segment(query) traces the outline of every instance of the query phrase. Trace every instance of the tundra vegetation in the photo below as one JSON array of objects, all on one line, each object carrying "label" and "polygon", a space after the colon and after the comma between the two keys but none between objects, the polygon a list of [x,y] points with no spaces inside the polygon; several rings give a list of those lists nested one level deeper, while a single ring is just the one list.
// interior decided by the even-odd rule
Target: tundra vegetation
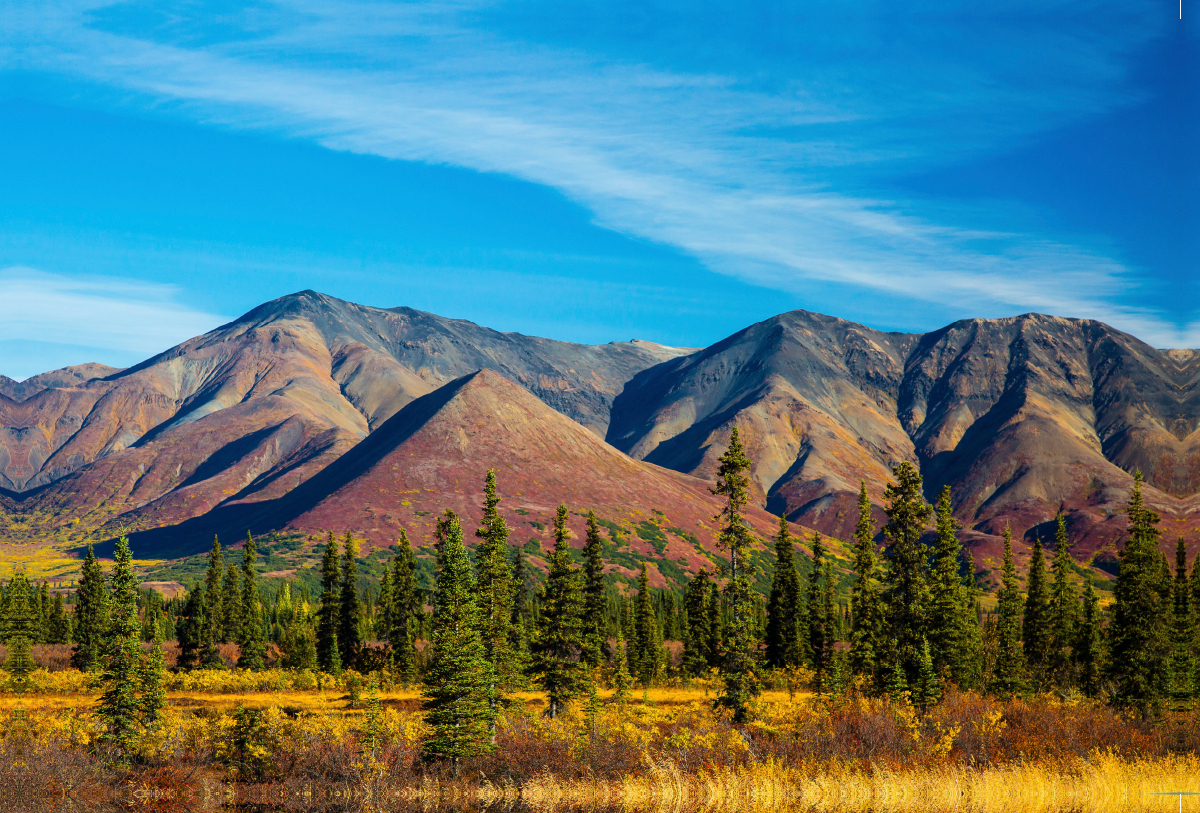
[{"label": "tundra vegetation", "polygon": [[962,553],[948,489],[930,507],[915,468],[898,464],[885,494],[887,522],[877,530],[863,485],[848,604],[838,602],[833,562],[819,534],[800,541],[780,522],[768,597],[755,594],[751,548],[759,544],[744,521],[750,463],[735,429],[712,491],[724,499],[719,538],[729,562],[694,575],[680,596],[653,590],[644,565],[635,588],[605,573],[600,521],[590,512],[581,548],[571,546],[567,506],[559,506],[545,577],[535,586],[522,549],[510,546],[494,471],[485,475],[483,520],[471,552],[459,516],[447,510],[435,526],[435,579],[422,585],[408,536],[402,533],[377,588],[359,577],[353,535],[326,538],[319,596],[286,581],[268,593],[256,572],[256,541],[248,537],[237,564],[215,539],[204,578],[171,600],[138,587],[124,538],[106,575],[89,548],[78,585],[69,595],[18,574],[0,592],[5,680],[0,707],[4,772],[0,794],[65,798],[88,786],[118,795],[131,789],[208,788],[216,780],[238,783],[247,799],[338,807],[320,788],[368,788],[372,799],[643,806],[648,799],[739,810],[789,804],[838,809],[1151,809],[1200,773],[1197,697],[1200,570],[1179,541],[1173,569],[1159,549],[1158,517],[1144,505],[1139,475],[1127,505],[1129,531],[1110,609],[1102,610],[1091,582],[1078,591],[1061,517],[1051,562],[1036,543],[1022,591],[1008,533],[996,612],[982,612],[972,564]]}]

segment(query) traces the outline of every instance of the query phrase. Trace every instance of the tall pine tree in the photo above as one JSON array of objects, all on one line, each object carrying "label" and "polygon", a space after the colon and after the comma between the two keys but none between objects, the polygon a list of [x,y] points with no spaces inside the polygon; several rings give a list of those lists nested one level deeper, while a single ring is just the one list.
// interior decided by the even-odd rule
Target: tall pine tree
[{"label": "tall pine tree", "polygon": [[1069,551],[1065,518],[1060,512],[1057,518],[1056,543],[1055,557],[1051,567],[1052,575],[1049,604],[1049,618],[1050,640],[1046,662],[1050,679],[1062,690],[1074,685],[1073,665],[1073,649],[1077,633],[1078,617],[1078,598],[1070,579],[1074,564]]},{"label": "tall pine tree", "polygon": [[832,645],[829,612],[831,608],[824,606],[822,580],[828,585],[829,580],[826,571],[825,548],[820,534],[814,531],[810,543],[812,558],[807,594],[808,640],[808,652],[814,673],[816,693],[820,694],[824,692]]},{"label": "tall pine tree", "polygon": [[339,621],[337,638],[342,667],[352,669],[356,666],[361,644],[361,639],[359,630],[360,610],[360,602],[357,569],[357,545],[350,531],[346,531],[343,541],[343,551]]},{"label": "tall pine tree", "polygon": [[1145,712],[1164,696],[1167,688],[1165,679],[1169,661],[1169,631],[1167,625],[1171,608],[1164,603],[1161,573],[1162,555],[1158,549],[1158,515],[1144,505],[1142,490],[1142,474],[1137,472],[1127,511],[1129,537],[1120,555],[1120,564],[1114,587],[1114,602],[1109,634],[1108,678],[1113,682],[1113,700],[1120,705],[1136,706]]},{"label": "tall pine tree", "polygon": [[997,648],[993,672],[988,688],[991,693],[1001,697],[1011,697],[1025,690],[1025,663],[1021,643],[1021,614],[1022,604],[1018,580],[1013,557],[1011,531],[1007,524],[1004,533],[1004,550],[1002,586],[998,596],[996,642]]},{"label": "tall pine tree", "polygon": [[1072,652],[1074,666],[1077,671],[1080,691],[1089,698],[1098,698],[1101,692],[1101,680],[1103,672],[1102,651],[1101,613],[1092,575],[1090,573],[1087,579],[1082,601],[1082,611]]},{"label": "tall pine tree", "polygon": [[429,668],[426,674],[423,706],[429,733],[422,742],[421,757],[424,762],[449,762],[456,777],[462,760],[491,751],[491,730],[493,714],[489,700],[493,678],[480,635],[479,613],[475,601],[475,579],[463,540],[462,528],[457,516],[448,511],[439,522],[440,539]]},{"label": "tall pine tree", "polygon": [[967,637],[973,632],[971,622],[975,616],[974,601],[965,600],[966,586],[961,574],[961,545],[957,536],[959,525],[952,513],[951,492],[949,486],[943,486],[935,509],[937,537],[934,545],[930,578],[930,607],[928,641],[932,662],[940,679],[962,686],[970,682],[972,670]]},{"label": "tall pine tree", "polygon": [[603,543],[595,511],[589,510],[587,517],[586,543],[583,550],[584,558],[583,576],[584,582],[583,631],[583,660],[593,669],[602,665],[609,654],[609,650],[605,620],[606,602],[604,578]]},{"label": "tall pine tree", "polygon": [[658,624],[650,592],[647,566],[644,561],[641,566],[638,585],[638,594],[635,605],[634,618],[634,637],[631,643],[633,648],[630,654],[630,664],[634,675],[647,689],[657,676],[661,662]]},{"label": "tall pine tree", "polygon": [[389,639],[396,668],[405,684],[413,682],[416,675],[416,651],[415,644],[421,608],[415,580],[415,558],[406,532],[402,529],[398,545],[400,549],[393,563]]},{"label": "tall pine tree", "polygon": [[341,600],[341,586],[339,572],[338,547],[331,530],[328,535],[322,562],[321,578],[322,590],[317,626],[317,659],[319,668],[326,672],[335,672],[335,658],[340,669],[341,660],[337,642]]},{"label": "tall pine tree", "polygon": [[1171,695],[1175,701],[1189,700],[1195,693],[1194,679],[1195,675],[1194,636],[1193,620],[1190,604],[1190,586],[1187,569],[1187,552],[1185,540],[1181,537],[1177,542],[1175,576],[1173,584],[1172,639]]},{"label": "tall pine tree", "polygon": [[517,682],[519,672],[512,644],[513,583],[508,540],[510,531],[498,509],[501,500],[497,493],[496,472],[492,468],[486,473],[482,525],[474,533],[481,540],[476,549],[477,601],[482,626],[481,635],[497,684],[493,687],[492,703],[499,702],[504,691],[512,690]]},{"label": "tall pine tree", "polygon": [[850,667],[854,674],[864,676],[874,685],[881,688],[882,680],[880,661],[884,648],[885,622],[880,594],[874,584],[877,577],[875,536],[875,525],[865,481],[861,481],[858,505],[860,514],[855,528],[854,561],[855,580],[852,589],[851,604]]},{"label": "tall pine tree", "polygon": [[257,584],[255,567],[256,546],[252,536],[248,533],[244,549],[241,580],[242,594],[238,613],[239,651],[238,667],[255,671],[260,671],[265,668],[266,644],[260,608],[261,600]]},{"label": "tall pine tree", "polygon": [[932,511],[922,497],[922,478],[918,471],[906,460],[893,468],[894,483],[888,485],[885,491],[886,511],[889,520],[883,531],[887,544],[887,575],[884,599],[891,653],[890,658],[898,662],[908,684],[913,686],[918,678],[928,627],[930,597],[927,552],[921,538]]},{"label": "tall pine tree", "polygon": [[800,614],[801,592],[799,576],[796,568],[793,541],[786,518],[780,517],[779,531],[775,541],[775,565],[771,590],[767,606],[767,624],[765,640],[765,657],[768,665],[775,668],[799,667],[801,654],[798,621]]},{"label": "tall pine tree", "polygon": [[93,548],[89,543],[76,593],[73,630],[74,645],[71,657],[71,666],[82,671],[91,671],[99,666],[103,633],[107,620],[107,592],[102,570],[94,555]]},{"label": "tall pine tree", "polygon": [[1047,583],[1044,556],[1040,540],[1035,537],[1032,548],[1028,573],[1022,625],[1022,643],[1028,674],[1035,690],[1042,690],[1048,676],[1050,655],[1052,646],[1052,628],[1050,614],[1050,599]]},{"label": "tall pine tree", "polygon": [[754,671],[757,642],[754,630],[754,606],[748,557],[752,536],[743,516],[749,499],[749,477],[750,461],[743,448],[737,427],[733,427],[728,449],[719,459],[716,487],[711,491],[726,500],[725,506],[715,520],[720,522],[719,544],[730,552],[730,574],[726,589],[729,602],[730,618],[724,641],[723,690],[716,700],[717,705],[729,711],[735,723],[741,724],[750,721],[750,704],[761,690]]},{"label": "tall pine tree", "polygon": [[584,689],[585,673],[579,660],[582,644],[582,611],[583,605],[579,571],[572,566],[568,537],[566,505],[559,505],[554,523],[555,547],[549,557],[547,581],[542,593],[541,621],[532,647],[534,676],[548,693],[548,717],[555,718],[562,705],[577,696]]},{"label": "tall pine tree", "polygon": [[682,669],[685,675],[692,677],[698,677],[707,673],[712,659],[709,649],[709,603],[712,583],[708,573],[705,569],[701,569],[687,584],[684,601],[685,627],[683,640]]}]

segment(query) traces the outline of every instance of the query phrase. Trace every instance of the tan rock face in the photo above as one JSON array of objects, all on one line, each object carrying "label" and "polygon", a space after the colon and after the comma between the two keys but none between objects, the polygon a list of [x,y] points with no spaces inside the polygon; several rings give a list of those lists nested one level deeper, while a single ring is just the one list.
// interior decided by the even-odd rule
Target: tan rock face
[{"label": "tan rock face", "polygon": [[615,402],[608,440],[638,458],[703,476],[710,475],[734,425],[739,425],[754,455],[756,478],[770,510],[842,537],[853,529],[854,499],[861,479],[879,501],[891,466],[905,459],[920,465],[931,501],[945,484],[952,487],[957,515],[980,545],[987,548],[1009,521],[1017,532],[1053,536],[1047,527],[1061,507],[1066,511],[1081,554],[1091,554],[1118,539],[1123,530],[1122,510],[1134,470],[1141,469],[1152,487],[1151,500],[1170,522],[1167,535],[1192,530],[1200,500],[1200,355],[1190,351],[1160,351],[1101,323],[1035,315],[999,320],[967,320],[924,335],[883,334],[834,318],[798,311],[759,323],[702,352],[655,367],[637,376]]}]

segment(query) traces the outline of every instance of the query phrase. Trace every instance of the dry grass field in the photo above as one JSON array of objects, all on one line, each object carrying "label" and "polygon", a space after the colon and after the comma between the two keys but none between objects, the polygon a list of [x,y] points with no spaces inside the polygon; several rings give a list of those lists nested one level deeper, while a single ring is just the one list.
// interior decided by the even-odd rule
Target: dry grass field
[{"label": "dry grass field", "polygon": [[[590,709],[582,702],[554,721],[544,717],[545,696],[533,691],[515,694],[500,721],[496,752],[467,761],[457,780],[439,768],[422,768],[418,758],[424,727],[417,690],[387,684],[378,692],[375,719],[380,733],[373,749],[366,738],[369,691],[350,691],[358,677],[350,673],[339,680],[304,673],[223,671],[171,675],[165,725],[144,741],[139,761],[131,768],[102,780],[118,795],[140,787],[144,797],[165,782],[183,783],[201,795],[219,785],[244,800],[288,798],[288,810],[366,809],[328,791],[335,787],[391,802],[378,810],[420,805],[520,805],[540,810],[579,809],[756,811],[770,809],[813,809],[827,811],[1163,811],[1180,809],[1180,798],[1155,795],[1174,790],[1200,790],[1197,723],[1193,714],[1155,722],[1119,715],[1098,704],[1049,700],[1000,702],[971,695],[952,695],[926,714],[910,706],[855,698],[836,700],[780,691],[766,692],[757,704],[757,720],[737,728],[711,711],[712,685],[652,689],[619,703],[607,689]],[[38,691],[20,697],[0,693],[1,749],[40,752],[43,769],[39,783],[76,770],[99,781],[91,748],[97,731],[89,713],[97,698],[82,675],[69,671],[34,675]],[[257,709],[253,729],[238,728],[237,708]],[[1182,810],[1200,810],[1199,797],[1183,797]]]}]

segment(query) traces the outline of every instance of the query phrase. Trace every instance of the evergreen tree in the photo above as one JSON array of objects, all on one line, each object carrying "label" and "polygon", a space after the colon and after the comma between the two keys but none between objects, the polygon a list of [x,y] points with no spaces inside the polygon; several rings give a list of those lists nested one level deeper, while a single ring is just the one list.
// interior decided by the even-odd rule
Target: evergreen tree
[{"label": "evergreen tree", "polygon": [[750,461],[743,450],[737,427],[733,427],[728,450],[720,457],[716,485],[712,493],[726,498],[726,505],[715,520],[720,522],[719,544],[730,551],[730,577],[726,588],[730,609],[730,619],[726,634],[723,669],[724,689],[716,701],[717,705],[730,711],[734,722],[741,724],[749,721],[751,703],[761,690],[754,672],[754,656],[757,645],[753,629],[754,604],[747,558],[752,538],[743,516],[749,497],[749,477]]},{"label": "evergreen tree", "polygon": [[476,549],[477,603],[482,625],[481,634],[488,660],[497,683],[492,690],[493,706],[501,700],[503,691],[513,689],[517,681],[518,669],[512,645],[512,614],[513,588],[508,539],[510,530],[497,508],[501,500],[497,493],[496,474],[493,468],[486,473],[482,526],[474,533],[481,540]]},{"label": "evergreen tree", "polygon": [[766,661],[769,666],[779,668],[800,665],[801,651],[798,626],[799,606],[801,601],[799,576],[795,564],[793,541],[786,518],[781,516],[775,546],[776,557],[772,585],[767,607],[767,625],[765,639]]},{"label": "evergreen tree", "polygon": [[226,619],[224,613],[223,597],[224,567],[222,552],[218,538],[214,536],[205,579],[205,596],[206,600],[205,615],[205,630],[212,644],[227,642],[225,635]]},{"label": "evergreen tree", "polygon": [[909,462],[904,461],[893,468],[894,484],[889,484],[885,491],[886,511],[889,520],[883,531],[887,542],[887,575],[884,600],[892,658],[899,661],[907,683],[912,686],[917,680],[924,641],[927,635],[930,598],[926,549],[920,539],[932,512],[922,497],[922,476]]},{"label": "evergreen tree", "polygon": [[541,620],[532,648],[534,674],[548,694],[548,717],[555,718],[560,707],[578,695],[584,687],[585,671],[579,660],[582,644],[582,614],[583,604],[579,571],[572,566],[568,538],[566,505],[559,505],[554,523],[555,547],[549,558],[547,581],[542,593]]},{"label": "evergreen tree", "polygon": [[151,640],[149,653],[143,656],[138,678],[140,691],[139,704],[142,725],[146,730],[154,731],[160,729],[164,717],[163,713],[166,703],[166,690],[164,685],[165,671],[165,660],[161,635],[156,624],[155,635]]},{"label": "evergreen tree", "polygon": [[[320,669],[333,674],[333,651],[336,647],[340,614],[341,586],[339,574],[337,545],[332,532],[329,532],[322,562],[322,590],[320,607],[318,612],[317,641],[318,664]],[[341,661],[339,651],[338,656],[339,665]]]},{"label": "evergreen tree", "polygon": [[99,680],[102,691],[95,713],[103,728],[98,738],[99,743],[115,750],[117,759],[125,761],[144,732],[148,715],[157,716],[157,709],[150,710],[156,701],[161,709],[162,697],[148,698],[140,693],[146,682],[141,647],[137,605],[137,580],[132,569],[132,558],[127,541],[123,536],[117,543],[114,555],[114,567],[110,579],[109,602],[109,621],[103,640],[103,670]]},{"label": "evergreen tree", "polygon": [[414,682],[416,675],[416,634],[421,608],[415,580],[415,558],[406,532],[402,529],[398,545],[400,550],[394,561],[391,584],[390,639],[394,663],[405,684]]},{"label": "evergreen tree", "polygon": [[33,589],[23,572],[19,572],[11,579],[5,592],[3,613],[0,619],[3,625],[0,636],[6,644],[21,638],[31,645],[39,641],[38,603]]},{"label": "evergreen tree", "polygon": [[1025,685],[1025,664],[1021,643],[1021,599],[1012,550],[1011,529],[1006,525],[1004,533],[1004,550],[1002,587],[998,594],[996,641],[997,651],[989,692],[1001,697],[1011,697],[1022,692]]},{"label": "evergreen tree", "polygon": [[709,664],[710,668],[720,668],[724,662],[724,630],[721,598],[718,586],[715,581],[710,586],[710,592],[708,606],[708,638],[707,649],[710,659]]},{"label": "evergreen tree", "polygon": [[252,536],[248,532],[244,550],[241,579],[242,593],[238,615],[241,637],[237,640],[240,649],[237,667],[259,672],[265,668],[266,649],[260,607],[260,598],[254,566],[256,555],[256,546]]},{"label": "evergreen tree", "polygon": [[1190,587],[1187,570],[1187,551],[1185,541],[1182,537],[1178,540],[1176,552],[1176,568],[1173,589],[1173,601],[1172,646],[1173,654],[1171,671],[1173,684],[1171,691],[1173,699],[1181,701],[1190,699],[1194,694],[1195,659],[1193,654],[1194,638],[1193,620],[1190,605]]},{"label": "evergreen tree", "polygon": [[600,529],[594,511],[588,510],[586,541],[583,551],[584,557],[583,575],[584,579],[583,629],[582,633],[584,645],[583,660],[592,669],[602,665],[609,654],[608,640],[605,618],[606,603],[604,577],[603,544]]},{"label": "evergreen tree", "polygon": [[1101,618],[1099,603],[1091,574],[1089,574],[1083,596],[1083,608],[1073,648],[1073,661],[1078,672],[1079,686],[1084,695],[1090,698],[1098,698],[1101,690],[1102,661]]},{"label": "evergreen tree", "polygon": [[707,571],[702,568],[687,584],[684,601],[685,627],[683,642],[682,669],[685,675],[692,677],[698,677],[707,673],[712,659],[709,649],[709,604],[712,582]]},{"label": "evergreen tree", "polygon": [[55,593],[47,625],[48,627],[47,642],[51,644],[68,644],[71,638],[71,625],[70,618],[65,611],[62,595]]},{"label": "evergreen tree", "polygon": [[661,646],[658,642],[658,625],[651,598],[648,577],[647,564],[642,562],[638,583],[639,590],[635,605],[633,649],[630,655],[630,663],[633,674],[642,684],[647,689],[657,675],[661,662],[660,656]]},{"label": "evergreen tree", "polygon": [[930,606],[928,642],[934,667],[940,679],[963,685],[969,681],[971,663],[964,658],[969,651],[966,639],[972,630],[970,622],[974,617],[974,602],[964,602],[965,585],[961,573],[961,545],[956,534],[960,527],[952,513],[951,492],[949,486],[943,486],[935,509],[937,533],[930,576]]},{"label": "evergreen tree", "polygon": [[106,624],[107,609],[106,604],[107,594],[103,573],[94,555],[93,546],[89,544],[77,588],[72,632],[75,644],[72,651],[71,664],[74,668],[84,671],[89,671],[99,667],[103,630]]},{"label": "evergreen tree", "polygon": [[176,626],[177,639],[180,650],[177,660],[177,667],[181,669],[194,669],[198,664],[202,642],[203,614],[204,603],[203,588],[198,582],[188,590],[186,600],[179,621]]},{"label": "evergreen tree", "polygon": [[357,569],[357,546],[350,531],[347,531],[343,540],[343,551],[341,581],[340,611],[338,633],[338,644],[343,668],[354,669],[361,646],[359,625],[360,613],[360,602]]},{"label": "evergreen tree", "polygon": [[913,694],[913,700],[923,709],[927,709],[940,701],[942,694],[942,686],[941,681],[936,671],[928,642],[924,641],[922,648],[922,653],[919,665],[918,676]]},{"label": "evergreen tree", "polygon": [[973,555],[968,552],[966,572],[963,577],[960,593],[960,603],[958,620],[960,625],[959,652],[956,658],[957,672],[952,676],[960,688],[970,690],[978,690],[983,688],[983,676],[984,672],[980,621],[981,611],[977,597],[977,587],[975,581],[975,565]]},{"label": "evergreen tree", "polygon": [[224,642],[239,642],[243,635],[242,625],[244,621],[244,587],[239,584],[239,572],[232,564],[225,569],[222,588],[221,611],[222,630],[220,640]]},{"label": "evergreen tree", "polygon": [[829,655],[832,648],[829,626],[829,619],[826,612],[829,608],[823,606],[821,580],[826,575],[825,562],[825,551],[821,535],[815,531],[811,537],[812,567],[810,571],[807,595],[808,626],[807,633],[810,662],[815,674],[815,689],[818,694],[823,693],[826,674],[829,663]]},{"label": "evergreen tree", "polygon": [[1145,711],[1166,693],[1165,676],[1169,662],[1169,632],[1167,626],[1171,608],[1164,602],[1161,574],[1161,554],[1157,548],[1159,515],[1144,506],[1142,494],[1142,475],[1137,472],[1128,509],[1128,540],[1120,556],[1120,565],[1114,587],[1114,602],[1109,634],[1108,676],[1114,687],[1113,700],[1120,705],[1135,705]]},{"label": "evergreen tree", "polygon": [[1035,688],[1039,689],[1043,686],[1049,667],[1053,631],[1050,614],[1050,597],[1048,591],[1043,550],[1039,539],[1034,538],[1027,578],[1027,587],[1022,626],[1022,643],[1026,664]]},{"label": "evergreen tree", "polygon": [[393,600],[391,580],[391,571],[385,564],[380,581],[378,611],[374,626],[375,640],[391,641],[391,621],[393,605]]},{"label": "evergreen tree", "polygon": [[1055,557],[1051,566],[1052,578],[1049,603],[1049,621],[1050,639],[1048,655],[1046,661],[1049,674],[1058,687],[1065,688],[1072,684],[1072,652],[1077,633],[1078,617],[1078,599],[1070,579],[1074,563],[1069,552],[1065,517],[1060,513],[1057,518],[1056,543]]},{"label": "evergreen tree", "polygon": [[312,628],[298,617],[294,617],[288,625],[282,637],[281,646],[283,653],[281,660],[281,667],[293,669],[315,669],[317,665],[316,643]]},{"label": "evergreen tree", "polygon": [[430,663],[425,679],[424,703],[425,721],[430,730],[422,744],[421,758],[426,762],[449,761],[457,777],[461,760],[485,753],[492,748],[490,737],[492,714],[489,698],[492,678],[479,632],[480,624],[474,598],[474,576],[462,538],[462,529],[456,515],[448,511],[440,526],[442,534],[434,602],[433,631],[430,647]]},{"label": "evergreen tree", "polygon": [[851,605],[851,624],[849,663],[854,674],[868,677],[874,685],[879,685],[882,677],[880,662],[884,649],[885,622],[880,594],[873,584],[877,576],[876,570],[875,525],[864,479],[860,484],[859,517],[855,530],[854,561],[855,580],[852,588]]}]

